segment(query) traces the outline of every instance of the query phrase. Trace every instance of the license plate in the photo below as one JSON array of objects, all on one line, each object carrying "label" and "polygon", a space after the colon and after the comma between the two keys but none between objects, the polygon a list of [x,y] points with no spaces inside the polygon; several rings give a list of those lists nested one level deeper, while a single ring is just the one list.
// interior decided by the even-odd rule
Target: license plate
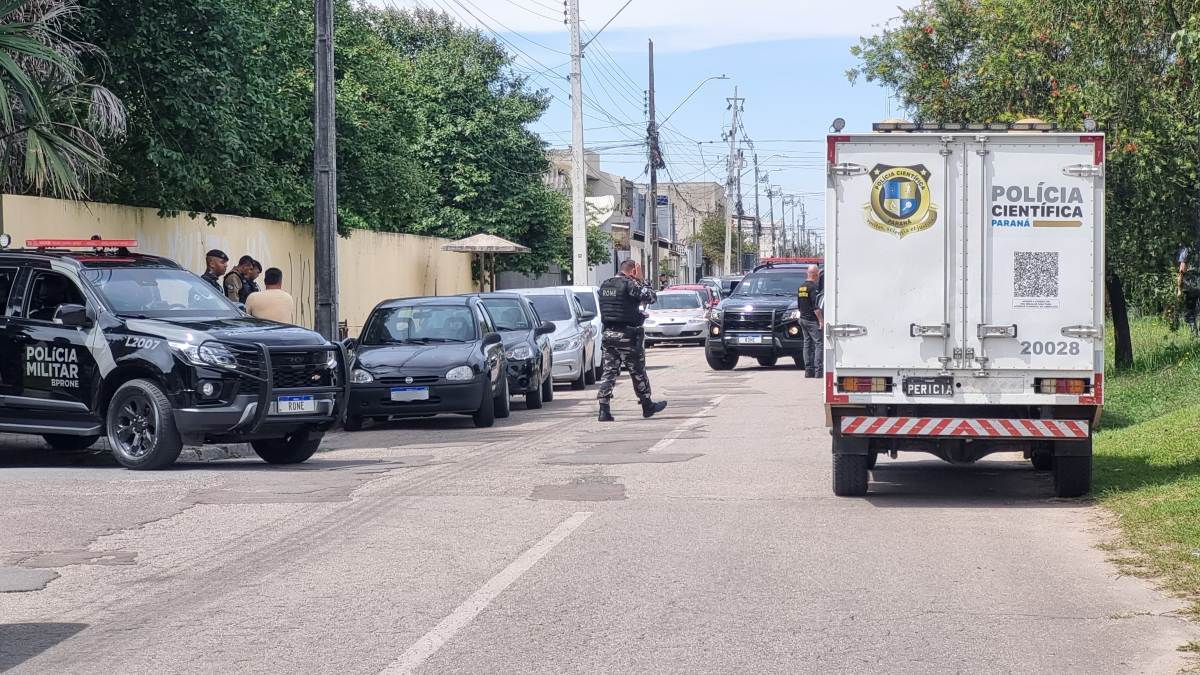
[{"label": "license plate", "polygon": [[429,391],[428,387],[395,387],[390,389],[390,397],[393,402],[404,402],[429,400]]},{"label": "license plate", "polygon": [[276,407],[279,414],[292,414],[311,413],[316,411],[316,403],[313,395],[299,395],[297,396],[281,396],[277,398],[277,403]]},{"label": "license plate", "polygon": [[764,336],[758,335],[744,335],[740,336],[737,336],[737,344],[762,344],[764,340]]},{"label": "license plate", "polygon": [[679,336],[682,329],[682,325],[666,325],[662,327],[662,332],[664,336]]},{"label": "license plate", "polygon": [[940,376],[938,377],[906,377],[903,381],[904,395],[914,397],[930,396],[935,397],[952,397],[954,389],[953,376]]}]

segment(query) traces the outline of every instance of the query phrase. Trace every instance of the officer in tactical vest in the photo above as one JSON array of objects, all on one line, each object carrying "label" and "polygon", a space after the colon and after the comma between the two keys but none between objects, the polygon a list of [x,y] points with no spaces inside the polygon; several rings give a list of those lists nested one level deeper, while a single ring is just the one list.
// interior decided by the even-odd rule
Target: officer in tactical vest
[{"label": "officer in tactical vest", "polygon": [[642,327],[645,318],[641,311],[641,304],[655,302],[657,297],[654,291],[642,281],[640,265],[632,260],[625,260],[620,265],[618,275],[605,281],[599,289],[599,308],[603,325],[603,353],[602,378],[599,388],[599,422],[613,421],[610,408],[613,390],[622,365],[629,370],[634,388],[642,407],[643,417],[648,418],[666,408],[667,401],[654,402],[651,398],[651,389],[645,368],[644,331]]}]

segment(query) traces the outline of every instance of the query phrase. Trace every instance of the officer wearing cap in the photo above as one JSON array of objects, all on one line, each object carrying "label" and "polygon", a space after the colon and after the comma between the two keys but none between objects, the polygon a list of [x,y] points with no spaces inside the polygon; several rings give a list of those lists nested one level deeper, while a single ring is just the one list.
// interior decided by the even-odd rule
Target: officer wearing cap
[{"label": "officer wearing cap", "polygon": [[599,288],[599,308],[603,325],[602,347],[603,351],[602,376],[598,393],[600,422],[613,421],[610,408],[613,390],[622,365],[629,371],[634,388],[642,407],[643,417],[650,417],[666,408],[667,401],[652,401],[650,384],[645,368],[644,331],[642,327],[645,318],[641,311],[641,304],[655,302],[657,297],[654,291],[642,281],[640,265],[632,260],[625,260],[620,265],[618,275],[605,281]]},{"label": "officer wearing cap", "polygon": [[206,270],[200,277],[209,283],[219,292],[221,292],[221,277],[226,273],[228,261],[228,256],[222,251],[218,249],[212,249],[207,252],[206,257]]}]

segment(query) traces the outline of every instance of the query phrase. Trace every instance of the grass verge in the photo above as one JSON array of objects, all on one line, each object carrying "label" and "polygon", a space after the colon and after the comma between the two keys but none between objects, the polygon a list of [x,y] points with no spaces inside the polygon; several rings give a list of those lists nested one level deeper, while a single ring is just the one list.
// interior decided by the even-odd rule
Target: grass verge
[{"label": "grass verge", "polygon": [[1165,588],[1190,600],[1192,614],[1200,617],[1200,343],[1183,332],[1171,333],[1164,322],[1142,318],[1131,325],[1135,351],[1135,367],[1118,373],[1109,363],[1104,418],[1095,440],[1094,493],[1099,503],[1115,514],[1122,531],[1120,549],[1126,553],[1117,561],[1138,572],[1160,578]]}]

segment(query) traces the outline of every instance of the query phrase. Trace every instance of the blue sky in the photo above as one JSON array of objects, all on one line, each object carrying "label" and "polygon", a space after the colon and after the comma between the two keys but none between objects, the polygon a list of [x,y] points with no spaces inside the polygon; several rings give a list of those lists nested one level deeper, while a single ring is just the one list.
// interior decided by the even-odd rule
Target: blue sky
[{"label": "blue sky", "polygon": [[[725,74],[729,80],[710,80],[671,116],[661,134],[668,170],[659,174],[660,181],[714,180],[723,183],[728,144],[721,141],[731,122],[726,100],[736,87],[743,98],[742,124],[760,158],[760,171],[785,192],[806,195],[811,224],[819,224],[824,183],[824,136],[833,117],[845,117],[848,131],[862,131],[894,111],[886,91],[863,81],[851,86],[844,73],[856,63],[848,51],[860,35],[871,34],[913,0],[856,0],[840,3],[803,0],[633,0],[584,52],[585,145],[600,150],[603,169],[645,182],[643,93],[647,82],[647,39],[654,38],[657,117],[660,123],[707,77]],[[545,117],[531,128],[553,147],[569,146],[569,36],[562,20],[562,0],[371,0],[378,5],[396,7],[427,7],[444,11],[502,41],[533,85],[555,96]],[[624,5],[626,0],[579,0],[586,40]],[[753,175],[743,179],[743,202],[748,213],[753,211]],[[761,202],[764,216],[769,211],[764,193]],[[748,162],[751,149],[743,144]]]}]

